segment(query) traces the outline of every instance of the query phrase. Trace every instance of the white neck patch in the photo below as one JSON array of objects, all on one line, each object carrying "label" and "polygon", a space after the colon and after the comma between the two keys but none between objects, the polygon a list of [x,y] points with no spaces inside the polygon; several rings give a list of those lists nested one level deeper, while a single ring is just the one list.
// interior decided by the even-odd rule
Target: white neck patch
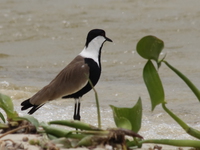
[{"label": "white neck patch", "polygon": [[102,36],[98,36],[92,40],[88,45],[88,47],[84,47],[84,48],[80,54],[79,55],[85,58],[90,58],[94,60],[98,65],[99,67],[99,59],[98,61],[99,56],[100,48],[105,41],[106,39]]}]

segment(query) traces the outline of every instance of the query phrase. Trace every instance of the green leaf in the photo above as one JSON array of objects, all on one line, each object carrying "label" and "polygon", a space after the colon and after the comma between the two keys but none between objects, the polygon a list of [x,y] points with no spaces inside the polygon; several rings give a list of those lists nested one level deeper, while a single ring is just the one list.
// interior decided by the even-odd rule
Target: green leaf
[{"label": "green leaf", "polygon": [[58,138],[63,137],[64,137],[69,134],[71,134],[71,131],[69,131],[65,129],[63,129],[59,127],[54,127],[47,125],[44,124],[46,123],[41,123],[40,126],[44,129],[46,134],[49,134],[54,136]]},{"label": "green leaf", "polygon": [[0,94],[0,107],[4,110],[5,109],[9,109],[9,111],[13,112],[14,111],[14,107],[11,99],[9,99],[11,98],[6,95]]},{"label": "green leaf", "polygon": [[91,130],[98,131],[103,129],[101,129],[91,125],[77,120],[72,120],[74,121],[70,120],[56,120],[54,121],[50,121],[49,124],[63,125],[66,126],[71,127],[82,130]]},{"label": "green leaf", "polygon": [[155,107],[161,103],[165,102],[164,101],[164,96],[165,98],[163,86],[158,73],[153,64],[150,60],[146,63],[146,64],[143,70],[143,78],[149,93],[151,101],[152,108],[152,112],[153,111]]},{"label": "green leaf", "polygon": [[1,112],[0,113],[0,117],[4,123],[6,122],[5,118]]},{"label": "green leaf", "polygon": [[[141,127],[142,111],[142,105],[140,97],[137,103],[136,103],[134,107],[130,108],[121,108],[110,105],[111,109],[112,107],[114,119],[116,126],[122,128],[120,127],[124,127],[126,129],[132,130],[133,131],[137,133],[140,129]],[[131,129],[130,129],[130,125],[131,125]]]},{"label": "green leaf", "polygon": [[83,138],[77,143],[76,147],[85,146],[86,147],[91,146],[93,142],[92,142],[95,137],[93,135],[89,135]]},{"label": "green leaf", "polygon": [[127,119],[123,117],[115,117],[115,122],[117,127],[120,128],[129,129],[127,130],[132,130],[132,126],[130,121]]},{"label": "green leaf", "polygon": [[52,140],[59,139],[58,137],[57,139],[57,137],[50,134],[47,134],[48,139]]},{"label": "green leaf", "polygon": [[8,119],[14,119],[12,118],[18,117],[18,115],[14,110],[13,102],[12,102],[11,98],[7,96],[0,93],[0,108],[2,108],[5,112],[7,116]]},{"label": "green leaf", "polygon": [[149,35],[144,37],[138,42],[136,47],[138,54],[142,57],[146,59],[152,59],[156,61],[157,63],[158,61],[158,59],[161,52],[164,47],[164,42],[156,37],[154,36]]},{"label": "green leaf", "polygon": [[64,137],[68,138],[81,139],[87,135],[81,134],[73,134],[73,132],[65,129],[63,128],[57,127],[53,127],[49,125],[47,125],[43,122],[39,124],[41,125],[40,126],[44,129],[46,134],[53,135],[55,137],[59,138]]},{"label": "green leaf", "polygon": [[39,123],[37,119],[32,116],[28,115],[25,116],[16,118],[17,119],[24,119],[28,121],[37,128],[39,127]]},{"label": "green leaf", "polygon": [[[59,147],[64,148],[72,148],[73,147],[72,144],[72,140],[70,140],[66,138],[58,138],[50,141],[52,141],[52,142],[59,145]],[[77,144],[76,143],[76,145],[77,145]]]}]

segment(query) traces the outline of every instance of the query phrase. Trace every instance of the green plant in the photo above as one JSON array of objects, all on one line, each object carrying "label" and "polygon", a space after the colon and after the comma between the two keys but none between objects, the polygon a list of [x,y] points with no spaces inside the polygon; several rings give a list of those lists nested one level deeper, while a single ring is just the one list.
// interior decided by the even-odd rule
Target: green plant
[{"label": "green plant", "polygon": [[135,132],[135,134],[136,132],[137,134],[141,127],[142,113],[142,103],[140,97],[138,101],[132,108],[122,108],[116,107],[112,105],[109,107],[111,107],[113,111],[113,115],[115,123],[117,127],[131,130]]},{"label": "green plant", "polygon": [[[138,43],[136,48],[139,55],[144,58],[148,60],[147,61],[143,70],[143,78],[149,93],[151,102],[152,110],[153,111],[156,106],[160,104],[162,104],[162,108],[190,135],[198,139],[200,139],[200,131],[197,130],[189,126],[182,120],[172,112],[166,107],[167,101],[166,103],[165,95],[163,87],[161,80],[159,76],[158,70],[162,63],[166,64],[169,68],[177,74],[188,86],[200,101],[200,93],[198,89],[187,77],[174,67],[168,63],[165,59],[165,55],[161,60],[159,60],[159,56],[161,52],[164,47],[164,42],[158,38],[154,36],[144,36]],[[198,140],[181,140],[161,139],[151,139],[147,140],[144,140],[140,142],[141,144],[146,143],[152,143],[172,145],[176,146],[191,147],[200,148],[200,141]],[[157,65],[157,70],[154,65],[152,61],[155,61]],[[134,142],[131,143],[134,145]]]},{"label": "green plant", "polygon": [[[20,132],[33,133],[35,133],[37,129],[35,128],[39,127],[39,123],[34,117],[30,116],[19,117],[18,113],[14,110],[14,106],[11,98],[6,95],[4,95],[0,93],[0,107],[4,112],[4,113],[0,112],[0,120],[1,118],[0,125],[0,130],[2,130],[3,135],[0,136],[1,139],[5,135],[18,132],[20,129]],[[3,114],[5,113],[5,115]]]},{"label": "green plant", "polygon": [[[101,129],[101,124],[100,111],[97,92],[93,87],[95,93],[95,97],[97,105],[98,123],[98,127],[93,126],[84,122],[67,120],[59,120],[48,122],[48,124],[43,122],[39,123],[37,119],[31,116],[26,116],[20,117],[14,109],[12,101],[8,96],[1,94],[0,101],[0,107],[6,112],[6,117],[0,112],[0,116],[3,122],[1,122],[2,126],[1,128],[5,133],[0,136],[0,138],[7,135],[18,131],[19,130],[26,133],[33,133],[29,131],[34,130],[34,133],[39,133],[47,135],[48,139],[44,138],[43,140],[30,140],[29,144],[35,144],[44,147],[47,145],[52,145],[52,143],[57,143],[62,146],[66,148],[78,147],[83,146],[94,147],[100,145],[104,145],[108,144],[112,146],[112,147],[116,147],[121,146],[125,150],[127,149],[127,141],[126,137],[128,136],[133,138],[136,143],[138,143],[138,140],[144,138],[137,133],[141,126],[142,108],[141,99],[139,99],[137,103],[134,107],[130,108],[119,108],[112,106],[114,116],[117,128]],[[51,140],[50,144],[46,144],[50,141],[47,139]],[[132,115],[139,116],[135,118]],[[70,127],[70,129],[66,129],[66,127]],[[52,126],[56,124],[58,126]]]},{"label": "green plant", "polygon": [[[94,147],[100,145],[104,145],[108,144],[112,146],[112,147],[116,147],[120,145],[122,149],[126,150],[127,148],[127,143],[130,141],[125,137],[127,136],[132,137],[134,142],[136,143],[137,147],[140,147],[139,142],[137,142],[144,138],[138,134],[137,133],[141,127],[142,111],[142,105],[140,97],[136,105],[131,108],[120,108],[113,106],[112,106],[114,119],[117,126],[117,128],[103,129],[101,129],[101,124],[100,111],[98,97],[97,93],[93,86],[92,86],[95,93],[96,104],[97,108],[98,120],[98,127],[93,126],[89,124],[78,121],[62,120],[60,120],[52,121],[47,124],[43,123],[39,125],[43,128],[43,132],[51,139],[56,143],[62,144],[64,146],[68,148],[81,146]],[[64,128],[56,127],[55,127],[51,125],[56,125],[74,128],[75,130],[68,130]],[[133,117],[133,116],[137,116],[138,117]]]},{"label": "green plant", "polygon": [[[11,98],[7,96],[0,93],[0,108],[2,108],[6,114],[7,116],[7,120],[14,120],[12,119],[18,117],[18,115],[16,111],[15,112],[14,108]],[[0,111],[0,117],[5,124],[6,120],[2,113]]]}]

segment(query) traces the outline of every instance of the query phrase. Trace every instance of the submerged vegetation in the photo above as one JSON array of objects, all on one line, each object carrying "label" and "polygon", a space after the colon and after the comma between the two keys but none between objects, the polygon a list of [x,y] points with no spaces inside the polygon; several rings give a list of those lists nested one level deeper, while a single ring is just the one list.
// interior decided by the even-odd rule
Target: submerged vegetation
[{"label": "submerged vegetation", "polygon": [[112,106],[110,106],[113,111],[113,116],[116,126],[115,128],[105,129],[101,129],[101,123],[100,110],[97,92],[93,87],[97,106],[98,122],[98,127],[78,121],[64,120],[57,120],[46,123],[42,122],[41,123],[35,118],[31,116],[19,116],[15,110],[11,99],[7,95],[0,94],[0,107],[5,113],[0,113],[0,128],[2,131],[0,138],[11,133],[35,133],[44,135],[45,140],[29,140],[30,144],[34,144],[39,145],[45,149],[48,149],[48,146],[52,144],[45,144],[51,141],[51,142],[56,150],[56,144],[62,147],[69,148],[82,146],[92,148],[102,145],[102,146],[109,145],[115,148],[121,148],[124,150],[132,148],[141,148],[143,144],[147,143],[158,144],[162,144],[183,147],[189,147],[200,148],[200,131],[189,126],[169,109],[166,107],[167,101],[165,98],[165,92],[158,71],[162,64],[164,64],[183,80],[195,95],[200,102],[200,94],[199,90],[185,75],[168,63],[165,59],[166,55],[161,59],[158,58],[164,47],[164,42],[156,37],[154,36],[145,36],[137,44],[136,48],[139,55],[147,60],[147,61],[143,69],[143,78],[150,97],[152,112],[156,107],[158,105],[162,105],[163,110],[172,118],[191,136],[196,138],[196,140],[185,140],[163,139],[144,139],[139,133],[142,123],[142,98],[139,98],[136,104],[131,108],[123,108]]}]

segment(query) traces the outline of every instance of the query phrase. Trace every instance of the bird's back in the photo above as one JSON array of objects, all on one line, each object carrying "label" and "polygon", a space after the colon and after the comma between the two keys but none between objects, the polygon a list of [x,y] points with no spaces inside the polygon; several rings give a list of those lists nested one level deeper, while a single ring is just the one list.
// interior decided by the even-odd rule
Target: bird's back
[{"label": "bird's back", "polygon": [[[98,65],[93,59],[89,58],[86,58],[84,59],[86,64],[88,65],[90,69],[89,70],[89,78],[92,83],[92,84],[94,87],[97,83],[100,77],[101,73],[101,66]],[[63,98],[77,98],[81,97],[92,89],[92,88],[89,82],[87,82],[87,84],[80,90],[72,94],[67,95],[62,97]]]}]

